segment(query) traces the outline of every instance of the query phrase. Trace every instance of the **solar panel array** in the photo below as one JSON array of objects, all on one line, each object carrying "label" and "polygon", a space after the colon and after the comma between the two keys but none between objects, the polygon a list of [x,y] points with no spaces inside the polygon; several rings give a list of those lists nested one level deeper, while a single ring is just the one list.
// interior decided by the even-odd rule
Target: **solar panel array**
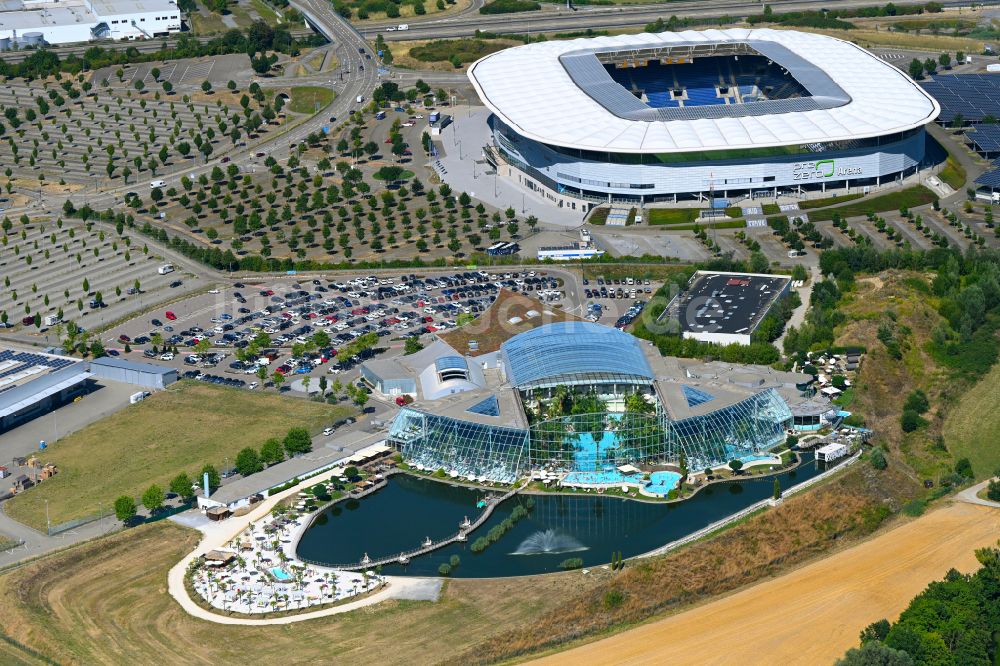
[{"label": "solar panel array", "polygon": [[995,153],[1000,152],[1000,125],[988,124],[979,124],[974,131],[970,131],[966,135],[974,145],[977,151],[987,153]]},{"label": "solar panel array", "polygon": [[977,184],[1000,190],[1000,168],[984,173],[975,180]]},{"label": "solar panel array", "polygon": [[938,120],[945,122],[951,122],[959,115],[966,120],[977,122],[988,116],[1000,117],[1000,76],[988,74],[938,75],[933,80],[920,83],[925,91],[934,97],[940,104],[941,110]]}]

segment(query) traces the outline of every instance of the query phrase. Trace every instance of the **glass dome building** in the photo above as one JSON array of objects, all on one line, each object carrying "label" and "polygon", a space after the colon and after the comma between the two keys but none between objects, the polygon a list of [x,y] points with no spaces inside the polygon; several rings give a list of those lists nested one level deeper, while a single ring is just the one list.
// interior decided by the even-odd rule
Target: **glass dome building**
[{"label": "glass dome building", "polygon": [[494,359],[506,391],[515,395],[516,413],[498,407],[496,397],[468,396],[469,404],[431,402],[403,407],[390,428],[388,440],[402,452],[407,462],[423,470],[443,470],[451,476],[510,483],[534,469],[611,476],[619,466],[676,464],[683,453],[691,470],[718,466],[734,459],[748,460],[781,443],[793,418],[787,402],[772,385],[755,388],[678,384],[677,377],[657,377],[641,341],[619,330],[587,322],[564,322],[542,326],[504,341]]}]

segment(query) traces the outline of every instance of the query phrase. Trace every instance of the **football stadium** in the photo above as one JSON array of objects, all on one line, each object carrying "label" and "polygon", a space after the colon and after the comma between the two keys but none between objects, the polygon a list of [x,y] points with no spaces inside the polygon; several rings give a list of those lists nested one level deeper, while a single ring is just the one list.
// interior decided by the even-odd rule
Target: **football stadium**
[{"label": "football stadium", "polygon": [[[647,473],[676,473],[682,454],[690,469],[701,471],[739,459],[748,465],[777,459],[768,452],[784,442],[786,434],[804,424],[836,423],[840,412],[814,390],[812,375],[778,371],[768,367],[663,357],[653,345],[620,330],[584,321],[546,323],[507,338],[495,351],[457,349],[441,338],[415,354],[364,363],[361,376],[377,392],[406,404],[390,426],[387,442],[401,451],[405,462],[415,468],[477,482],[511,483],[526,475],[557,475],[562,485],[610,487],[633,482]],[[663,496],[675,486],[666,483],[661,489]]]},{"label": "football stadium", "polygon": [[852,43],[817,34],[767,29],[733,29],[631,35],[533,43],[487,55],[470,66],[469,78],[490,113],[490,142],[484,149],[487,160],[502,174],[560,206],[583,211],[600,202],[646,203],[715,198],[772,197],[816,191],[875,188],[898,181],[920,169],[925,159],[925,127],[940,113],[937,102],[905,74]]}]

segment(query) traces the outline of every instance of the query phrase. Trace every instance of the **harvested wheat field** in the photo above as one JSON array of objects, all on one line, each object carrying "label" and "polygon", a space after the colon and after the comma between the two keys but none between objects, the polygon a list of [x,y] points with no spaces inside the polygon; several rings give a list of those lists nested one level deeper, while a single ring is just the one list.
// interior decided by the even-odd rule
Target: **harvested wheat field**
[{"label": "harvested wheat field", "polygon": [[544,665],[659,664],[678,662],[690,664],[829,664],[858,643],[858,634],[866,624],[884,617],[893,620],[930,581],[942,578],[951,567],[969,573],[978,567],[973,550],[996,543],[1000,530],[1000,510],[957,502],[852,548],[840,552],[789,573],[696,608],[535,662]]}]

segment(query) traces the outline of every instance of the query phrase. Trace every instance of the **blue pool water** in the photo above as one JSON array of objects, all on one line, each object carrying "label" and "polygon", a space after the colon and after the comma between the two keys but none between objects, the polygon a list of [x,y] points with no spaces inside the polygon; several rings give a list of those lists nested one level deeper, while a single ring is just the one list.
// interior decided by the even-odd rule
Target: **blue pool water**
[{"label": "blue pool water", "polygon": [[[602,465],[607,459],[608,452],[618,447],[618,440],[616,432],[604,431],[599,441],[595,441],[591,433],[580,433],[576,435],[577,442],[574,448],[574,466],[576,470],[587,472],[598,472]],[[605,483],[614,483],[618,481],[612,480]],[[604,481],[598,482],[593,483],[604,483]]]},{"label": "blue pool water", "polygon": [[660,471],[651,473],[649,482],[644,488],[649,492],[664,496],[677,487],[681,476],[679,473],[671,471]]},{"label": "blue pool water", "polygon": [[280,567],[274,567],[270,569],[270,573],[274,576],[274,578],[280,581],[287,581],[292,579],[291,575]]},{"label": "blue pool water", "polygon": [[568,485],[577,484],[619,484],[627,481],[632,480],[633,476],[627,476],[616,470],[612,469],[601,471],[574,471],[567,474],[563,482]]}]

